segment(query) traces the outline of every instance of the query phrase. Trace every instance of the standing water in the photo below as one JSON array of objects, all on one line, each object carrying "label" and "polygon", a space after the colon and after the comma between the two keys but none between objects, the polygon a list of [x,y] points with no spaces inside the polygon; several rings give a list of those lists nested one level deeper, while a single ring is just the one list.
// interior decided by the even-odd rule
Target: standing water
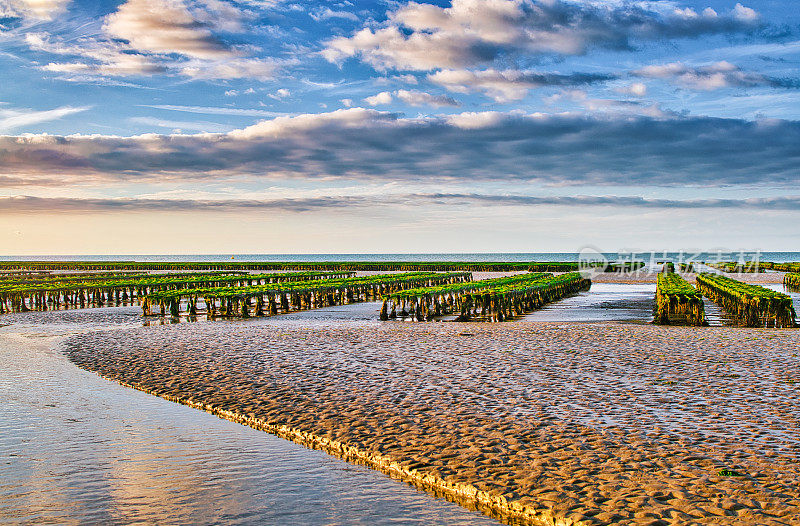
[{"label": "standing water", "polygon": [[545,322],[595,322],[610,321],[649,322],[653,320],[654,299],[656,283],[593,283],[590,290],[579,293],[549,304],[520,318],[520,321]]},{"label": "standing water", "polygon": [[0,317],[0,453],[0,522],[7,524],[49,523],[66,524],[128,523],[333,524],[497,524],[492,519],[442,499],[438,499],[376,472],[215,416],[115,384],[72,365],[58,349],[59,342],[68,335],[91,330],[131,327],[142,324],[135,307],[84,311],[40,312]]}]

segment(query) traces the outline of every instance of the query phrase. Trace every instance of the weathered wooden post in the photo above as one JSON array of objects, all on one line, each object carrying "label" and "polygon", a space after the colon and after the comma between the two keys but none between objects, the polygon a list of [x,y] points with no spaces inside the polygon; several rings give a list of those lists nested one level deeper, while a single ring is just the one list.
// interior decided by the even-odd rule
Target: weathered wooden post
[{"label": "weathered wooden post", "polygon": [[196,316],[197,314],[197,310],[196,306],[197,298],[195,297],[190,297],[188,300],[188,307],[189,315],[192,316]]},{"label": "weathered wooden post", "polygon": [[179,308],[179,304],[180,298],[172,298],[170,301],[170,315],[173,317],[179,317],[180,315]]},{"label": "weathered wooden post", "polygon": [[145,297],[141,304],[143,313],[143,316],[149,316],[150,314],[150,303],[149,298]]}]

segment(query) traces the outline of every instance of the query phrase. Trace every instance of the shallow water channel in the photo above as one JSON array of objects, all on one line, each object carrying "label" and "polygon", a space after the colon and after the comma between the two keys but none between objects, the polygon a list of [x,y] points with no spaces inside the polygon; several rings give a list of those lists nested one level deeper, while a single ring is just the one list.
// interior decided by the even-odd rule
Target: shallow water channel
[{"label": "shallow water channel", "polygon": [[376,472],[203,412],[114,384],[71,364],[57,347],[63,336],[96,329],[141,326],[138,307],[20,314],[0,317],[0,524],[117,524],[121,523],[174,524],[456,524],[471,525],[498,524],[492,519],[417,490]]},{"label": "shallow water channel", "polygon": [[579,293],[547,305],[540,309],[521,317],[519,321],[544,322],[599,322],[608,321],[641,322],[645,323],[653,320],[654,299],[656,283],[593,283],[590,290]]}]

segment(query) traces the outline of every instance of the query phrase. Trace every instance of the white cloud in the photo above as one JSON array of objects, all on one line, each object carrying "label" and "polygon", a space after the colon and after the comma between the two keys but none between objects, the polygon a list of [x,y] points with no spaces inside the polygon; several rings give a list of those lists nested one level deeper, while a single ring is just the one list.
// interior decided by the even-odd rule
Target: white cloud
[{"label": "white cloud", "polygon": [[408,84],[417,85],[419,80],[414,75],[408,74],[398,75],[392,77],[392,79],[398,81],[403,82]]},{"label": "white cloud", "polygon": [[0,0],[0,17],[15,17],[28,18],[42,20],[51,20],[65,11],[71,0]]},{"label": "white cloud", "polygon": [[231,97],[245,94],[243,95],[248,95],[256,93],[255,89],[251,87],[246,89],[242,91],[234,89],[224,91],[224,95],[227,96]]},{"label": "white cloud", "polygon": [[[451,97],[434,95],[429,93],[416,90],[406,90],[402,89],[392,92],[384,91],[372,96],[363,99],[364,102],[371,106],[386,105],[392,103],[395,97],[405,103],[411,106],[430,106],[434,107],[455,106],[459,106],[459,103]],[[352,105],[352,100],[349,104]]]},{"label": "white cloud", "polygon": [[660,65],[653,65],[644,67],[633,72],[633,75],[641,77],[663,79],[694,90],[708,91],[732,87],[755,87],[762,86],[792,88],[799,87],[797,80],[772,78],[758,73],[744,71],[737,66],[726,61],[721,61],[707,65],[698,67],[690,66],[681,62],[676,62]]},{"label": "white cloud", "polygon": [[0,133],[31,125],[60,119],[66,116],[88,110],[90,107],[75,107],[65,106],[56,109],[40,111],[30,110],[9,109],[5,108],[0,109]]},{"label": "white cloud", "polygon": [[323,21],[335,18],[350,20],[357,22],[361,19],[354,13],[346,11],[336,11],[332,10],[328,7],[326,7],[309,14],[310,17],[316,21]]},{"label": "white cloud", "polygon": [[202,114],[227,115],[250,116],[260,116],[265,117],[284,115],[281,113],[263,110],[238,108],[218,107],[190,106],[168,105],[144,105],[144,107],[172,111]]},{"label": "white cloud", "polygon": [[509,102],[523,99],[530,89],[548,86],[561,86],[580,85],[609,80],[614,77],[610,75],[575,73],[566,75],[551,73],[541,73],[529,71],[511,70],[500,71],[492,69],[478,71],[462,70],[442,70],[428,76],[429,80],[443,86],[451,91],[459,93],[481,92],[499,102]]},{"label": "white cloud", "polygon": [[385,91],[372,96],[367,97],[363,99],[367,104],[371,106],[384,105],[390,104],[393,99],[391,92]]},{"label": "white cloud", "polygon": [[395,91],[396,97],[409,105],[414,106],[425,106],[440,107],[449,106],[453,107],[461,105],[457,101],[450,97],[433,95],[425,92],[414,90],[400,90]]},{"label": "white cloud", "polygon": [[340,101],[345,108],[349,108],[353,106],[353,100],[348,98],[343,98],[345,99],[341,99]]},{"label": "white cloud", "polygon": [[386,23],[376,29],[365,27],[349,37],[337,37],[328,42],[321,55],[333,63],[352,57],[358,57],[380,70],[393,68],[410,70],[457,69],[474,67],[490,63],[499,56],[528,56],[532,54],[580,55],[595,47],[631,49],[631,40],[694,37],[704,34],[746,32],[758,27],[760,22],[757,12],[738,4],[731,12],[721,15],[709,8],[698,13],[691,9],[675,9],[672,2],[599,2],[556,0],[452,0],[450,8],[412,2],[406,3],[390,14]]},{"label": "white cloud", "polygon": [[570,90],[564,90],[543,99],[546,104],[554,104],[561,101],[581,102],[586,100],[589,97],[586,91],[578,89],[574,89]]},{"label": "white cloud", "polygon": [[244,32],[242,21],[246,14],[232,4],[215,0],[209,0],[189,4],[183,0],[128,0],[104,19],[103,30],[107,38],[83,37],[74,42],[68,41],[42,33],[27,33],[26,42],[33,49],[50,53],[75,57],[72,62],[51,63],[41,69],[64,74],[80,74],[84,76],[132,76],[162,73],[182,75],[198,79],[226,79],[249,78],[264,80],[272,79],[279,68],[290,63],[269,58],[256,58],[248,55],[246,48],[228,45],[219,36],[219,32]]},{"label": "white cloud", "polygon": [[26,33],[25,39],[26,44],[32,49],[53,54],[82,57],[81,61],[64,63],[50,63],[41,68],[46,71],[65,73],[74,73],[118,76],[143,75],[164,72],[166,67],[158,63],[157,57],[153,57],[128,53],[125,45],[115,41],[101,41],[90,39],[80,39],[75,43],[68,43],[58,39],[54,39],[45,33]]},{"label": "white cloud", "polygon": [[281,65],[275,61],[268,59],[238,58],[218,62],[194,61],[180,69],[180,73],[186,76],[198,79],[231,79],[248,78],[266,80],[273,78],[276,72]]},{"label": "white cloud", "polygon": [[620,87],[615,90],[618,93],[635,97],[642,97],[646,96],[647,92],[647,86],[642,83],[637,82],[624,86]]},{"label": "white cloud", "polygon": [[133,117],[129,120],[134,123],[143,125],[169,129],[174,133],[180,133],[185,130],[209,133],[223,133],[231,130],[232,126],[210,122],[182,121],[167,120],[150,117]]},{"label": "white cloud", "polygon": [[506,115],[500,112],[489,111],[485,112],[466,112],[459,114],[447,116],[447,123],[455,127],[465,130],[471,130],[491,127],[500,124]]},{"label": "white cloud", "polygon": [[754,10],[750,8],[746,7],[739,3],[736,3],[734,10],[734,17],[739,20],[747,22],[755,22],[759,20],[759,14]]},{"label": "white cloud", "polygon": [[645,116],[658,119],[674,117],[674,114],[665,111],[657,104],[643,104],[637,101],[593,98],[589,97],[587,92],[583,90],[576,89],[572,90],[565,90],[543,99],[546,104],[555,105],[561,102],[567,102],[572,103],[585,110],[595,113],[604,114]]},{"label": "white cloud", "polygon": [[52,62],[42,67],[43,70],[52,72],[69,73],[77,73],[87,71],[91,69],[87,64],[81,63],[54,63]]},{"label": "white cloud", "polygon": [[274,93],[268,94],[269,97],[274,99],[277,100],[282,100],[290,96],[291,96],[291,91],[285,88],[280,88]]},{"label": "white cloud", "polygon": [[[128,41],[133,49],[158,54],[166,54],[175,53],[196,59],[211,60],[231,57],[236,55],[214,35],[213,29],[217,29],[219,21],[210,9],[190,9],[182,0],[129,0],[106,18],[104,26],[106,33],[112,37]],[[225,11],[228,16],[237,12]]]},{"label": "white cloud", "polygon": [[54,40],[44,33],[28,33],[25,38],[27,43],[31,49],[55,54],[81,56],[83,61],[66,63],[51,63],[43,67],[44,71],[83,73],[101,75],[105,74],[122,76],[129,75],[145,75],[165,71],[165,67],[157,63],[157,58],[125,53],[125,46],[116,42],[102,42],[94,40],[79,40],[77,44],[69,44],[59,40]]}]

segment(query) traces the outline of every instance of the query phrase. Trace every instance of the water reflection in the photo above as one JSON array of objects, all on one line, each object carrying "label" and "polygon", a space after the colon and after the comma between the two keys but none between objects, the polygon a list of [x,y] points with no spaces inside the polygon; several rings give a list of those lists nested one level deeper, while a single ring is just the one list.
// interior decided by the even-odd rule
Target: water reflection
[{"label": "water reflection", "polygon": [[582,292],[547,305],[540,309],[521,317],[519,321],[546,322],[592,322],[609,321],[650,322],[653,318],[655,283],[593,283],[589,291]]},{"label": "water reflection", "polygon": [[0,333],[0,467],[0,516],[5,524],[42,523],[74,524],[101,523],[361,524],[498,524],[492,519],[431,496],[364,467],[351,465],[328,455],[216,417],[108,382],[71,364],[59,351],[50,349],[59,339],[54,336],[86,331],[88,322],[95,328],[123,328],[142,325],[136,308],[18,314],[5,318]]}]

